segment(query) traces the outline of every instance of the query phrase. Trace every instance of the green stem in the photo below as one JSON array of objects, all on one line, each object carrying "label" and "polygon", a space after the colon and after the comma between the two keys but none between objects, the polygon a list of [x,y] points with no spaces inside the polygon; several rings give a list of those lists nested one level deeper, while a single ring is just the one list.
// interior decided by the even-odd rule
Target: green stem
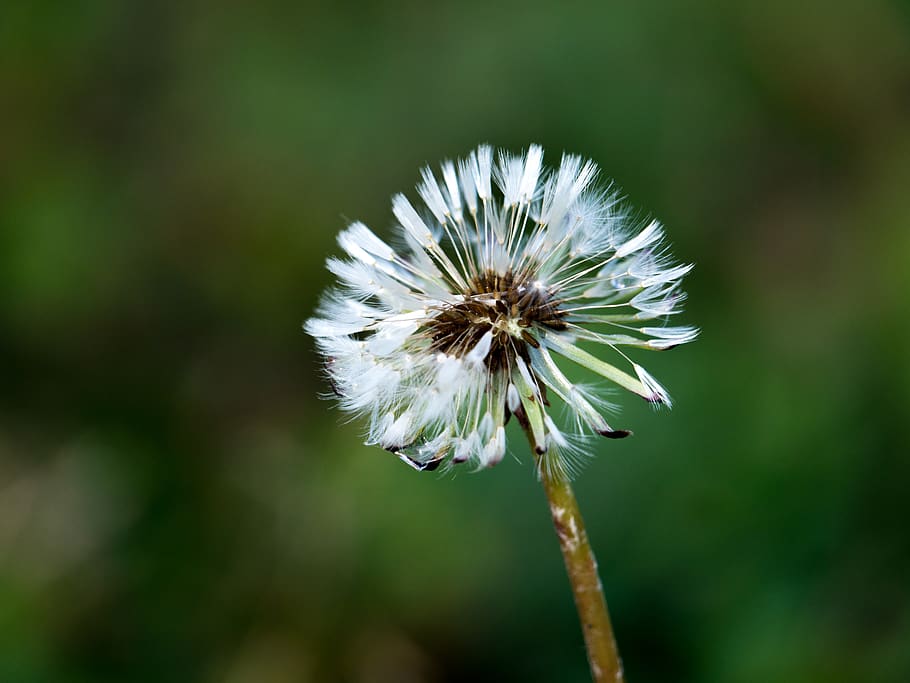
[{"label": "green stem", "polygon": [[551,472],[541,463],[540,474],[568,574],[582,628],[593,680],[597,683],[608,681],[624,683],[622,666],[612,629],[594,555],[590,545],[576,499],[568,480],[558,473]]}]

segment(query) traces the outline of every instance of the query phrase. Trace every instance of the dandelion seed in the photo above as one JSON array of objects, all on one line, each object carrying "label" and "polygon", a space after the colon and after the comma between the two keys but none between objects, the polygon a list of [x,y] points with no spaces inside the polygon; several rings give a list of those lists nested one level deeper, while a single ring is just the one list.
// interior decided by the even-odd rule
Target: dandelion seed
[{"label": "dandelion seed", "polygon": [[[304,325],[326,359],[326,370],[341,408],[367,417],[367,444],[381,445],[418,470],[435,469],[442,461],[490,466],[501,461],[506,451],[505,425],[514,414],[538,455],[547,455],[546,467],[566,471],[574,444],[594,434],[619,439],[630,432],[610,427],[603,414],[608,406],[595,389],[573,385],[556,362],[557,356],[649,401],[670,406],[669,394],[642,366],[631,361],[619,347],[660,350],[695,340],[695,327],[666,324],[686,299],[679,285],[692,266],[675,264],[668,256],[659,222],[634,225],[612,190],[595,187],[596,165],[567,154],[555,170],[542,164],[543,149],[533,144],[523,156],[498,153],[485,144],[460,161],[443,163],[441,181],[426,167],[417,190],[426,207],[420,211],[401,193],[392,200],[404,249],[396,251],[360,222],[350,225],[337,239],[348,260],[329,259],[328,266],[339,283],[325,295],[316,316]],[[570,416],[567,426],[557,426],[551,400],[562,403]]]}]

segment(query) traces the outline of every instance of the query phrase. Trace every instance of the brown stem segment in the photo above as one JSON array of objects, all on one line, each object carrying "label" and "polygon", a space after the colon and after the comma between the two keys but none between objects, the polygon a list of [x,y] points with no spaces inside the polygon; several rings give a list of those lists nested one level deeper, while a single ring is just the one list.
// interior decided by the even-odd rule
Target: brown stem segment
[{"label": "brown stem segment", "polygon": [[587,537],[583,521],[572,488],[566,478],[541,465],[540,473],[567,570],[582,628],[593,680],[597,683],[605,682],[624,683],[622,666],[612,629],[594,555]]}]

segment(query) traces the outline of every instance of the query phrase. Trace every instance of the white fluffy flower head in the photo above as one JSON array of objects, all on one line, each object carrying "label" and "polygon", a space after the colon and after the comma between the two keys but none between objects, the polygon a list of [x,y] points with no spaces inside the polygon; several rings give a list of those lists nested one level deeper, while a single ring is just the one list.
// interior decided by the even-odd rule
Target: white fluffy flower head
[{"label": "white fluffy flower head", "polygon": [[[644,368],[629,359],[622,347],[661,350],[694,340],[697,328],[668,324],[685,298],[679,283],[692,266],[675,264],[668,255],[658,221],[634,226],[613,192],[595,186],[597,166],[576,156],[564,155],[557,169],[544,167],[542,148],[533,144],[524,155],[496,154],[485,144],[460,161],[443,163],[441,180],[426,167],[417,191],[425,204],[418,211],[402,193],[391,200],[402,248],[394,249],[361,223],[353,223],[337,237],[348,259],[329,258],[327,265],[340,283],[325,294],[317,315],[304,325],[326,360],[327,373],[341,408],[369,419],[367,444],[379,444],[418,470],[434,469],[444,462],[493,466],[506,454],[506,425],[514,415],[544,465],[565,473],[574,449],[592,434],[618,439],[630,433],[610,427],[603,415],[607,406],[598,391],[573,383],[559,367],[557,356],[583,367],[650,402],[670,406],[669,394]],[[568,423],[558,427],[551,414],[554,402],[564,405]]]}]

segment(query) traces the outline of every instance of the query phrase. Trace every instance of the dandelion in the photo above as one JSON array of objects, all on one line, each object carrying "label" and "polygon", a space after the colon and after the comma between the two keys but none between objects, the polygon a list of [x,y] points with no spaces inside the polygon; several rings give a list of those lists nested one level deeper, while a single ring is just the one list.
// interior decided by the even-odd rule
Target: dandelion
[{"label": "dandelion", "polygon": [[[670,395],[656,379],[626,353],[631,349],[663,350],[694,340],[697,328],[670,324],[686,297],[679,284],[693,266],[673,262],[659,222],[635,220],[614,189],[596,185],[597,166],[574,155],[564,155],[556,169],[544,167],[542,148],[533,144],[522,156],[499,152],[484,144],[460,161],[442,163],[441,178],[425,167],[417,189],[423,203],[419,210],[401,193],[392,198],[398,244],[393,248],[358,221],[341,232],[337,240],[347,259],[329,258],[328,269],[339,279],[305,327],[324,357],[329,380],[341,409],[367,418],[367,443],[382,446],[419,471],[468,462],[481,469],[500,463],[507,451],[506,426],[513,416],[527,437],[547,493],[569,572],[588,561],[589,593],[601,594],[593,560],[568,481],[592,437],[623,438],[631,432],[611,426],[604,415],[610,410],[603,388],[570,381],[563,368],[568,364],[584,367],[602,380],[658,405],[671,406]],[[621,676],[613,644],[613,665],[593,650],[587,627],[610,631],[606,613],[584,615],[585,588],[572,578],[589,648],[592,671],[610,669]]]},{"label": "dandelion", "polygon": [[[544,169],[541,148],[533,145],[523,157],[500,153],[494,162],[492,148],[483,145],[462,161],[442,164],[442,183],[426,168],[418,190],[426,208],[419,212],[403,194],[395,196],[392,203],[402,249],[394,249],[361,223],[353,223],[337,239],[348,260],[329,259],[328,266],[341,285],[327,294],[316,317],[305,325],[327,360],[327,372],[342,408],[368,417],[368,444],[379,444],[419,470],[432,470],[445,461],[488,467],[500,462],[506,452],[505,426],[513,415],[529,435],[535,451],[546,466],[566,473],[586,436],[624,437],[630,432],[614,428],[606,421],[603,393],[570,381],[556,361],[559,356],[655,404],[671,405],[668,393],[643,367],[630,361],[623,348],[665,349],[695,339],[694,327],[665,325],[686,297],[678,284],[692,266],[674,264],[663,245],[661,224],[654,220],[637,230],[613,191],[594,188],[596,165],[565,155],[556,171]],[[551,415],[554,395],[572,417],[561,429]],[[586,347],[609,351],[610,362]]]}]

